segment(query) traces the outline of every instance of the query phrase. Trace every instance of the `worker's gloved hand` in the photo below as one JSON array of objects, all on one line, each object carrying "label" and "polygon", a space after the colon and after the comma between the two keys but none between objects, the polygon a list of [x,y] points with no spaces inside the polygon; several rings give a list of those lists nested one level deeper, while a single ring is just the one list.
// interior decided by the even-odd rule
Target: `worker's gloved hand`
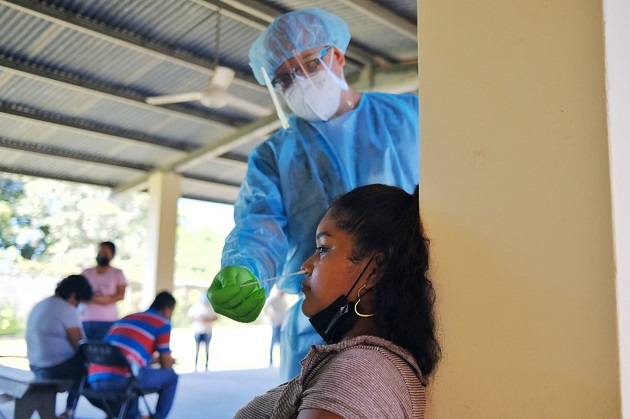
[{"label": "worker's gloved hand", "polygon": [[254,321],[259,315],[265,303],[265,293],[258,280],[250,270],[246,268],[238,266],[227,266],[219,271],[208,290],[207,295],[210,302],[216,312],[237,321],[247,323]]}]

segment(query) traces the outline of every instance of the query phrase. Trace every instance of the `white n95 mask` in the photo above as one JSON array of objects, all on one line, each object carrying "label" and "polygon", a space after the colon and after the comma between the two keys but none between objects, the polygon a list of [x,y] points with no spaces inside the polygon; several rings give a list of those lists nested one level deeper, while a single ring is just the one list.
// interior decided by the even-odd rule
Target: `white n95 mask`
[{"label": "white n95 mask", "polygon": [[310,75],[306,78],[295,77],[292,84],[284,93],[284,97],[287,104],[296,116],[311,122],[327,121],[337,112],[341,99],[341,92],[342,88],[337,80],[332,77],[328,71],[324,70]]}]

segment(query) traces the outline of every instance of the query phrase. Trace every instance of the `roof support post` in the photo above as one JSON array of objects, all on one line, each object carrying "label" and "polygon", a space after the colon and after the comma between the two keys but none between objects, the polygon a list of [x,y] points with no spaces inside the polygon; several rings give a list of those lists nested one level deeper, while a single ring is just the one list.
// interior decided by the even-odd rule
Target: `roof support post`
[{"label": "roof support post", "polygon": [[142,306],[146,307],[150,305],[158,292],[166,290],[172,292],[174,285],[173,281],[175,269],[175,251],[177,220],[177,204],[181,191],[181,175],[173,172],[156,172],[149,175],[148,186],[149,193],[146,274],[142,289]]}]

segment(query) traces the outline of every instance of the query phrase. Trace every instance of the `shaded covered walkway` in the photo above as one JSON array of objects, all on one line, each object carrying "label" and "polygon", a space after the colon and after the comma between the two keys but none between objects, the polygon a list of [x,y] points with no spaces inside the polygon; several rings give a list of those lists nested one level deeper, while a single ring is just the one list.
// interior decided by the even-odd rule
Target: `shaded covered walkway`
[{"label": "shaded covered walkway", "polygon": [[[214,327],[210,353],[210,371],[202,372],[194,372],[194,339],[190,329],[174,328],[171,335],[171,348],[177,362],[175,368],[180,378],[174,405],[169,418],[212,419],[232,418],[237,410],[254,397],[279,384],[279,347],[275,350],[274,361],[276,367],[266,368],[269,358],[269,343],[272,329],[267,325],[237,325],[230,322]],[[22,337],[0,339],[0,355],[17,356],[5,358],[0,363],[17,368],[29,369],[25,359],[26,346]],[[82,398],[77,409],[77,419],[103,419],[106,413],[98,409]],[[13,402],[0,403],[0,416],[13,417]],[[66,394],[58,394],[56,406],[59,414],[65,406]],[[155,405],[157,395],[148,395],[151,406]],[[204,357],[202,348],[200,359]]]},{"label": "shaded covered walkway", "polygon": [[[177,393],[173,408],[169,417],[173,419],[215,419],[232,418],[237,410],[254,397],[279,384],[278,368],[267,368],[244,370],[200,372],[180,374],[180,379]],[[105,417],[105,412],[95,408],[82,398],[78,405],[76,419],[100,419]],[[0,413],[9,418],[13,418],[13,403],[0,404]],[[61,412],[65,404],[65,394],[59,394],[57,398],[57,412]],[[152,394],[149,398],[150,405],[154,406],[156,397]]]}]

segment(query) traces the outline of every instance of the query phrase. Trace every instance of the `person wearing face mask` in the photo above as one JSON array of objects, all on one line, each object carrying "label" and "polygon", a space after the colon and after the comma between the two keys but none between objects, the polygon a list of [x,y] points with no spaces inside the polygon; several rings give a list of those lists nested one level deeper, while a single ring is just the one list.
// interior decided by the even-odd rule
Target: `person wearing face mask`
[{"label": "person wearing face mask", "polygon": [[301,284],[304,297],[301,309],[327,344],[314,346],[303,361],[301,374],[294,379],[254,399],[235,414],[238,419],[269,417],[306,419],[325,418],[424,418],[426,403],[426,388],[441,356],[434,317],[435,293],[429,275],[429,245],[420,219],[418,187],[412,195],[397,187],[375,184],[357,188],[335,201],[317,227],[315,251],[301,266],[307,275]]},{"label": "person wearing face mask", "polygon": [[[419,179],[418,97],[414,94],[360,93],[349,87],[344,77],[345,53],[350,41],[349,26],[339,17],[322,9],[305,9],[279,16],[254,42],[249,51],[250,64],[257,81],[268,88],[284,126],[251,153],[245,178],[235,205],[235,227],[228,237],[223,250],[222,269],[215,277],[208,294],[215,311],[238,321],[251,322],[257,318],[273,285],[290,294],[300,294],[300,276],[290,276],[277,281],[257,284],[258,280],[296,272],[311,251],[308,244],[332,199],[358,186],[376,182],[399,186],[411,193]],[[300,299],[289,311],[282,329],[280,375],[285,381],[295,377],[300,370],[300,362],[312,345],[323,342],[302,312]],[[287,120],[278,103],[283,98],[292,113]]]},{"label": "person wearing face mask", "polygon": [[124,298],[127,282],[122,270],[112,267],[110,264],[116,253],[116,248],[113,242],[107,241],[99,244],[95,267],[87,268],[81,273],[89,282],[94,292],[91,300],[81,307],[80,311],[86,338],[90,340],[102,340],[111,326],[118,318],[116,303]]}]

